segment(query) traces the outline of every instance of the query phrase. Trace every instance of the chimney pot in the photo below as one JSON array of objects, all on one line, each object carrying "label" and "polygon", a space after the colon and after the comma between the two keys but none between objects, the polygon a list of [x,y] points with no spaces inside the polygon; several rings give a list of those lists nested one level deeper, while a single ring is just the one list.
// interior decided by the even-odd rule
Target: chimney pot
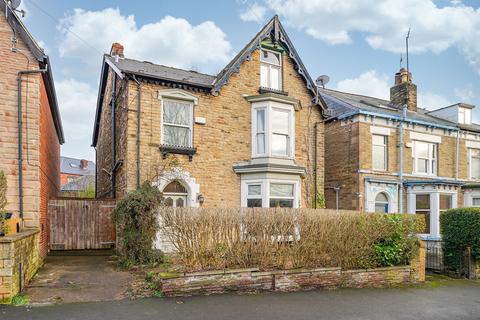
[{"label": "chimney pot", "polygon": [[87,169],[88,167],[88,160],[84,159],[81,159],[80,162],[80,168],[83,169]]},{"label": "chimney pot", "polygon": [[124,46],[117,42],[116,42],[112,44],[110,54],[112,56],[117,56],[121,58],[124,58]]}]

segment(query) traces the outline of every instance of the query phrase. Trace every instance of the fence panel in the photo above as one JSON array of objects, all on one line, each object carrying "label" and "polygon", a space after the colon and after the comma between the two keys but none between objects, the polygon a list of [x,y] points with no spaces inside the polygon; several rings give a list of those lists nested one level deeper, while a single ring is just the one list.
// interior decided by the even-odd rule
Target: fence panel
[{"label": "fence panel", "polygon": [[115,242],[115,228],[111,220],[111,214],[115,205],[115,201],[109,200],[79,199],[60,199],[50,199],[48,207],[50,218],[50,250],[77,250],[100,249],[111,248]]}]

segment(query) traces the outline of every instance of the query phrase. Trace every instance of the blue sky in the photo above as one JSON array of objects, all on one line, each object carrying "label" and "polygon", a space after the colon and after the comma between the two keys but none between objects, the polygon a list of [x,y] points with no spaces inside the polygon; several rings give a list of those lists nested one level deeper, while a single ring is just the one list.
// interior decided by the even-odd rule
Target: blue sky
[{"label": "blue sky", "polygon": [[[102,53],[108,53],[112,41],[124,43],[127,57],[209,73],[218,72],[255,34],[274,14],[278,14],[313,79],[324,73],[330,76],[329,88],[388,98],[394,74],[399,68],[400,55],[404,50],[404,38],[409,27],[411,31],[410,69],[418,89],[420,106],[433,109],[460,101],[480,105],[480,1],[440,0],[283,0],[179,1],[23,0],[22,6],[28,12],[23,21],[51,58],[67,143],[62,148],[62,155],[94,159],[94,150],[90,146]],[[480,121],[480,109],[474,112],[474,120]]]}]

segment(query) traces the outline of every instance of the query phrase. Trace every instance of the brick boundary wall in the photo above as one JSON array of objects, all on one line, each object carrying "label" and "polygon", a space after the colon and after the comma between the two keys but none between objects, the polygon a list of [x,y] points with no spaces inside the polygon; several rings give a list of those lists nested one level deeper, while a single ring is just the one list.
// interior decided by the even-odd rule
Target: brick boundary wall
[{"label": "brick boundary wall", "polygon": [[31,229],[6,237],[0,237],[0,302],[8,302],[24,288],[35,274],[40,266],[40,260],[39,241],[40,233],[38,229]]},{"label": "brick boundary wall", "polygon": [[203,294],[216,294],[230,292],[246,293],[280,291],[278,292],[286,292],[327,288],[327,289],[346,288],[384,287],[399,285],[422,283],[425,281],[425,245],[420,241],[419,252],[410,265],[402,266],[369,269],[345,270],[339,268],[321,268],[266,271],[260,271],[256,268],[188,273],[181,275],[168,274],[160,275],[159,284],[164,295],[169,297],[180,296],[187,296]]}]

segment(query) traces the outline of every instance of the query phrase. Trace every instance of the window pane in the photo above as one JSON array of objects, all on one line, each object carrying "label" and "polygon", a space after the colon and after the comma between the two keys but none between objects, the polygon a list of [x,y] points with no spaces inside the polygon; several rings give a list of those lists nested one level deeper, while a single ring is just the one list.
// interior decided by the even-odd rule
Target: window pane
[{"label": "window pane", "polygon": [[165,123],[174,124],[185,125],[189,126],[191,123],[191,116],[190,114],[191,106],[189,103],[177,102],[166,100],[163,103],[163,120]]},{"label": "window pane", "polygon": [[375,206],[375,212],[378,213],[388,213],[388,204],[376,203]]},{"label": "window pane", "polygon": [[266,50],[262,50],[261,55],[261,61],[262,61],[277,65],[280,65],[280,54],[278,53],[271,52]]},{"label": "window pane", "polygon": [[271,144],[272,154],[279,155],[288,155],[288,137],[285,135],[272,134],[272,140]]},{"label": "window pane", "polygon": [[272,66],[270,68],[270,88],[278,90],[280,90],[280,68]]},{"label": "window pane", "polygon": [[480,206],[480,198],[472,198],[472,205],[475,206]]},{"label": "window pane", "polygon": [[427,173],[428,161],[429,160],[423,159],[418,159],[417,164],[418,164],[417,171],[418,172],[423,173]]},{"label": "window pane", "polygon": [[261,195],[261,185],[248,185],[248,195]]},{"label": "window pane", "polygon": [[260,71],[261,85],[263,87],[269,87],[268,80],[268,65],[262,64],[261,65]]},{"label": "window pane", "polygon": [[173,199],[171,197],[167,197],[166,199],[165,197],[165,205],[168,207],[173,207]]},{"label": "window pane", "polygon": [[440,194],[440,210],[447,210],[452,208],[452,196],[450,195],[444,194]]},{"label": "window pane", "polygon": [[293,197],[294,187],[294,186],[295,185],[291,184],[290,184],[270,183],[270,196],[272,196]]},{"label": "window pane", "polygon": [[375,201],[377,202],[388,203],[388,199],[386,195],[382,192],[383,193],[380,193],[376,196]]},{"label": "window pane", "polygon": [[415,149],[416,157],[427,158],[428,158],[429,152],[428,144],[423,142],[416,141],[415,144]]},{"label": "window pane", "polygon": [[428,234],[430,233],[430,213],[425,211],[417,211],[416,214],[417,214],[417,218],[424,221],[425,225],[425,230],[424,228],[423,233]]},{"label": "window pane", "polygon": [[247,199],[247,207],[262,207],[262,199]]},{"label": "window pane", "polygon": [[427,195],[416,195],[416,209],[422,209],[429,210],[430,208],[430,195],[426,194]]},{"label": "window pane", "polygon": [[[475,155],[474,157],[473,153],[473,149],[472,151],[472,155],[470,163],[471,170],[471,174],[472,178],[480,178],[480,158],[479,158]],[[475,150],[475,153],[479,152],[477,151],[479,150]]]},{"label": "window pane", "polygon": [[182,198],[178,198],[176,201],[176,207],[184,207],[185,205],[184,199]]},{"label": "window pane", "polygon": [[177,127],[168,125],[164,125],[164,132],[163,143],[169,145],[176,146],[189,147],[190,145],[190,130],[189,128]]},{"label": "window pane", "polygon": [[257,142],[257,154],[264,154],[265,152],[265,134],[261,133],[263,134],[257,134],[256,138]]},{"label": "window pane", "polygon": [[373,135],[372,138],[372,143],[375,145],[385,145],[385,142],[386,138],[385,140],[386,137],[381,135]]},{"label": "window pane", "polygon": [[270,199],[270,201],[269,206],[272,208],[278,207],[287,208],[293,208],[293,200],[291,199]]},{"label": "window pane", "polygon": [[256,122],[257,120],[257,129],[256,127],[257,133],[262,132],[262,134],[265,130],[265,110],[263,109],[256,111],[257,117]]},{"label": "window pane", "polygon": [[272,131],[275,133],[282,133],[288,135],[289,133],[289,116],[290,112],[288,111],[273,109],[271,118],[272,124]]},{"label": "window pane", "polygon": [[178,181],[174,181],[170,183],[163,189],[164,194],[165,193],[187,193],[187,191],[183,185],[181,185]]},{"label": "window pane", "polygon": [[386,168],[386,151],[384,146],[378,146],[374,145],[373,148],[373,155],[372,153],[373,161],[373,168],[376,169],[381,170],[385,170]]},{"label": "window pane", "polygon": [[465,109],[465,122],[466,124],[470,124],[471,122],[471,109]]}]

